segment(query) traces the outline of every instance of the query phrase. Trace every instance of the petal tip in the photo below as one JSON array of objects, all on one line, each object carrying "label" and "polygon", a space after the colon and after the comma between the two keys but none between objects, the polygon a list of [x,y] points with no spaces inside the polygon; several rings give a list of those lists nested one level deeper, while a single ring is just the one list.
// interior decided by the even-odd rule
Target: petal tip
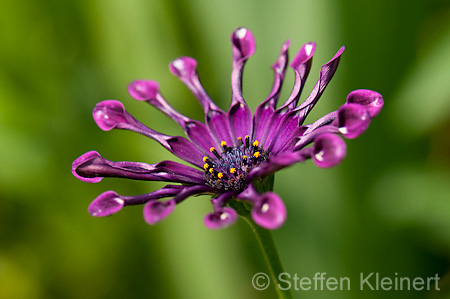
[{"label": "petal tip", "polygon": [[235,210],[231,208],[227,207],[225,207],[212,213],[207,214],[204,219],[205,226],[209,228],[210,229],[218,229],[225,228],[233,224],[237,219],[237,214]]},{"label": "petal tip", "polygon": [[148,202],[144,207],[143,212],[144,219],[147,223],[151,225],[155,225],[156,224],[170,215],[174,209],[176,204],[174,200],[172,198],[171,200],[163,201],[158,201],[156,200]]},{"label": "petal tip", "polygon": [[254,205],[251,212],[252,217],[255,222],[260,226],[264,228],[272,230],[280,228],[284,224],[287,215],[286,208],[282,200],[276,193],[272,192],[265,192],[261,197]]},{"label": "petal tip", "polygon": [[111,215],[121,210],[125,206],[125,202],[116,192],[112,191],[106,191],[100,195],[89,205],[88,210],[89,214],[95,217],[103,217]]},{"label": "petal tip", "polygon": [[156,81],[144,80],[135,80],[128,85],[128,91],[131,97],[135,99],[140,101],[144,101],[156,98],[156,97],[159,92],[159,85]]}]

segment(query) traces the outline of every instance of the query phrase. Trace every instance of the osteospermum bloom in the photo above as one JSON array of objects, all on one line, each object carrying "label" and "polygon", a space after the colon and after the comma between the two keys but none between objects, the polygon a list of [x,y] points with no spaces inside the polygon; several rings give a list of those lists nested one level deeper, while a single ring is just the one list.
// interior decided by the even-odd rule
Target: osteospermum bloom
[{"label": "osteospermum bloom", "polygon": [[157,82],[145,80],[134,81],[127,88],[133,99],[146,102],[171,118],[184,129],[187,138],[162,134],[144,125],[127,112],[120,101],[107,100],[97,104],[93,112],[94,119],[101,130],[123,129],[133,131],[154,139],[174,155],[193,166],[189,166],[171,161],[164,161],[154,164],[134,162],[114,162],[106,159],[93,150],[73,161],[72,173],[80,180],[93,183],[99,182],[104,177],[118,177],[139,180],[170,182],[164,187],[148,194],[133,196],[124,196],[110,190],[98,196],[87,209],[91,215],[101,217],[116,213],[125,206],[143,204],[144,220],[150,224],[155,224],[169,215],[178,203],[193,195],[202,194],[211,194],[213,211],[205,216],[204,223],[211,229],[226,227],[237,220],[237,212],[226,203],[236,200],[249,202],[253,220],[262,227],[272,229],[280,227],[286,220],[286,208],[281,198],[274,191],[260,192],[256,185],[282,168],[311,158],[317,166],[325,168],[337,165],[346,156],[346,144],[339,135],[352,139],[357,137],[366,130],[372,118],[379,113],[383,105],[383,99],[379,93],[369,90],[356,90],[351,92],[341,107],[310,124],[304,125],[305,118],[321,96],[337,69],[344,47],[340,48],[331,60],[322,66],[317,83],[305,101],[298,105],[300,95],[309,72],[316,47],[315,43],[307,43],[297,53],[290,65],[294,72],[295,78],[293,90],[287,100],[277,108],[277,104],[288,61],[289,40],[283,44],[278,58],[272,66],[274,73],[274,81],[270,94],[257,108],[253,116],[242,95],[242,72],[247,59],[255,53],[255,39],[247,28],[238,28],[231,35],[233,53],[232,57],[233,67],[231,78],[232,98],[228,112],[223,111],[212,101],[200,83],[196,70],[197,62],[191,57],[181,57],[170,63],[170,71],[182,81],[198,99],[205,112],[205,123],[185,117],[170,106],[160,92]]}]

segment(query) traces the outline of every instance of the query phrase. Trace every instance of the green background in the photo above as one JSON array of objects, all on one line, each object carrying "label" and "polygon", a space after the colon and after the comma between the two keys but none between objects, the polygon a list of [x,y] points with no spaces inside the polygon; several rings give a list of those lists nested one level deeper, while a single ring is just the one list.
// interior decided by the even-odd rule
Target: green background
[{"label": "green background", "polygon": [[[188,90],[168,70],[168,63],[181,55],[197,58],[200,76],[206,89],[219,106],[226,109],[230,99],[231,45],[228,37],[235,28],[245,26],[253,32],[257,42],[257,51],[247,64],[244,76],[244,95],[252,110],[269,94],[273,75],[270,66],[275,60],[284,41],[290,37],[292,58],[304,42],[317,41],[317,47],[313,65],[302,99],[306,97],[317,79],[320,68],[344,44],[346,49],[335,77],[308,119],[307,124],[339,107],[351,90],[361,88],[375,89],[385,97],[385,108],[361,137],[347,141],[348,156],[338,167],[322,170],[309,161],[286,169],[276,175],[275,191],[283,198],[288,210],[288,220],[274,235],[286,272],[311,279],[317,272],[327,272],[326,277],[350,277],[351,291],[293,291],[295,298],[449,298],[450,201],[450,4],[446,1],[407,0],[223,1],[201,0],[192,1],[30,0],[17,1],[5,0],[0,3],[0,298],[272,298],[273,290],[255,291],[251,284],[252,275],[268,271],[249,227],[241,219],[234,226],[218,231],[207,230],[202,217],[212,209],[207,197],[194,197],[177,207],[171,216],[152,228],[142,219],[142,207],[128,207],[112,217],[94,218],[87,213],[88,203],[103,191],[114,190],[123,195],[135,195],[153,191],[163,184],[111,179],[93,185],[74,179],[70,171],[72,161],[86,151],[95,150],[111,160],[154,163],[171,157],[160,145],[139,135],[123,131],[102,132],[93,122],[91,112],[96,103],[105,99],[120,99],[132,114],[144,123],[167,134],[183,134],[170,119],[127,95],[126,85],[134,79],[153,79],[159,82],[162,93],[175,108],[193,118],[203,120],[202,110]],[[360,272],[367,276],[373,271],[388,277],[429,277],[438,274],[440,291],[372,291],[359,289]],[[293,80],[293,71],[289,70],[280,101],[289,95]]]}]

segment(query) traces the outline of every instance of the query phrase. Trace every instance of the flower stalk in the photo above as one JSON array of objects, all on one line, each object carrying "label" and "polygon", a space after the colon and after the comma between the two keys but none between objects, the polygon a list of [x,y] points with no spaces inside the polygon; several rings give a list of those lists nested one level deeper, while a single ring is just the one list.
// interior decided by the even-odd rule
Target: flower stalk
[{"label": "flower stalk", "polygon": [[[231,207],[249,224],[257,240],[264,257],[270,276],[271,281],[276,291],[278,298],[292,298],[292,295],[289,289],[285,289],[281,288],[282,285],[279,279],[279,275],[284,272],[272,234],[271,230],[268,230],[256,224],[253,220],[251,214],[251,207],[247,202],[232,200],[227,204]],[[255,189],[259,192],[273,191],[274,181],[274,175],[272,175],[255,185]]]}]

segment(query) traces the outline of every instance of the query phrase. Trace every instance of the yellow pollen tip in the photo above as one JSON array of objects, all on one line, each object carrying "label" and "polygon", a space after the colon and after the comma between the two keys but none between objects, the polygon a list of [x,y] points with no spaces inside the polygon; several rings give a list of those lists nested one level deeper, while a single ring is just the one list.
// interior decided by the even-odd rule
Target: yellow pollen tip
[{"label": "yellow pollen tip", "polygon": [[227,145],[226,141],[221,141],[221,146],[223,147]]},{"label": "yellow pollen tip", "polygon": [[247,160],[247,156],[245,155],[242,156],[243,160]]},{"label": "yellow pollen tip", "polygon": [[260,156],[260,152],[258,151],[253,154],[253,155],[255,158],[259,158]]},{"label": "yellow pollen tip", "polygon": [[214,169],[212,168],[210,168],[209,171],[212,175],[214,171]]},{"label": "yellow pollen tip", "polygon": [[203,162],[207,163],[206,162],[210,159],[209,158],[205,156],[204,158],[203,156]]},{"label": "yellow pollen tip", "polygon": [[247,136],[246,134],[245,139],[249,139],[250,138],[248,134]]},{"label": "yellow pollen tip", "polygon": [[214,152],[215,150],[214,146],[213,148],[212,146],[210,149],[210,152]]},{"label": "yellow pollen tip", "polygon": [[218,173],[218,175],[217,175],[219,179],[222,179],[224,175],[222,174],[224,173]]},{"label": "yellow pollen tip", "polygon": [[204,165],[204,169],[207,170],[209,168],[209,164],[205,163]]},{"label": "yellow pollen tip", "polygon": [[259,144],[260,143],[256,140],[255,140],[252,145],[255,147],[257,147]]},{"label": "yellow pollen tip", "polygon": [[241,140],[242,140],[242,137],[239,137],[236,139]]},{"label": "yellow pollen tip", "polygon": [[236,172],[236,168],[231,168],[230,171],[230,173],[235,174]]}]

